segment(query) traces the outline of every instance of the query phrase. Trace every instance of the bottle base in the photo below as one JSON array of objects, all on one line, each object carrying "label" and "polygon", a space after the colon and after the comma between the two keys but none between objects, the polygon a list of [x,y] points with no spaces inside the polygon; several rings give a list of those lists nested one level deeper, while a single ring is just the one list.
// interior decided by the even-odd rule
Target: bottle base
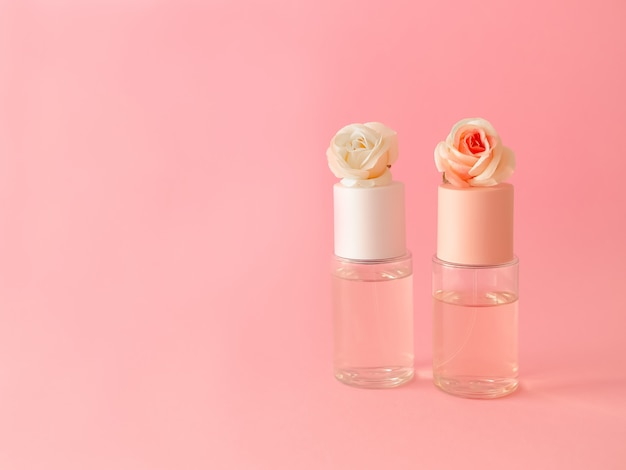
[{"label": "bottle base", "polygon": [[517,378],[485,377],[463,376],[451,377],[435,376],[433,380],[435,385],[443,391],[456,396],[468,398],[485,399],[489,399],[502,397],[511,394],[518,388],[519,382]]},{"label": "bottle base", "polygon": [[335,369],[335,375],[336,379],[345,384],[350,386],[362,388],[392,388],[400,386],[407,383],[413,379],[414,375],[414,371],[413,367],[374,367],[366,368]]}]

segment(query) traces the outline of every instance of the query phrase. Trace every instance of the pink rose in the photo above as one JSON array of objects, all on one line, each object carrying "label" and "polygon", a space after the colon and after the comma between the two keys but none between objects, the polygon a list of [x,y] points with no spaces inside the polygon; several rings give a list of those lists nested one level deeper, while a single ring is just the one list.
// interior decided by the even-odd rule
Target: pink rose
[{"label": "pink rose", "polygon": [[439,172],[444,172],[444,179],[458,187],[481,186],[492,186],[504,181],[513,174],[515,167],[515,156],[512,150],[502,144],[501,140],[494,128],[489,122],[481,118],[469,118],[462,120],[455,124],[446,140],[441,142],[436,146],[434,154],[436,166]]}]

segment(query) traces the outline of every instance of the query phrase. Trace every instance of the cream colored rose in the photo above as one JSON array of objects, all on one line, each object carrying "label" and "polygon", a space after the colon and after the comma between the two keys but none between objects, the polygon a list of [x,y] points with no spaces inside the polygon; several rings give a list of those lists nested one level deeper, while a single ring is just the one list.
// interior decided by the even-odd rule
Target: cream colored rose
[{"label": "cream colored rose", "polygon": [[360,186],[367,187],[383,185],[391,182],[392,178],[389,169],[398,157],[398,148],[397,133],[380,123],[372,122],[363,124],[351,124],[339,130],[332,140],[327,151],[328,165],[335,176],[342,179],[342,184],[349,186]]},{"label": "cream colored rose", "polygon": [[515,167],[515,156],[512,150],[503,145],[499,136],[491,124],[482,118],[470,118],[459,121],[452,129],[446,140],[439,143],[435,149],[434,155],[437,168],[440,172],[444,172],[445,179],[452,184],[459,187],[478,186],[492,186],[504,181],[513,174]]}]

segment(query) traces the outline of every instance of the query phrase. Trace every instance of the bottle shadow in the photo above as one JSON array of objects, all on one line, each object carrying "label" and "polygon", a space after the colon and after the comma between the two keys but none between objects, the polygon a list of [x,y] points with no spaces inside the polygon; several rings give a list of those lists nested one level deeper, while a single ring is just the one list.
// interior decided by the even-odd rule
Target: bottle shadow
[{"label": "bottle shadow", "polygon": [[[544,402],[557,402],[577,407],[583,407],[609,413],[615,413],[616,409],[621,407],[626,415],[626,369],[618,371],[611,375],[606,371],[586,369],[579,369],[572,367],[545,366],[520,374],[520,383],[516,391],[508,395],[494,399],[498,401],[521,399]],[[408,389],[438,389],[433,383],[432,368],[430,364],[415,364],[415,372],[413,380],[399,388]]]},{"label": "bottle shadow", "polygon": [[562,405],[567,405],[612,414],[621,409],[626,416],[626,370],[596,370],[584,368],[560,367],[555,368],[532,371],[522,375],[518,394],[527,398],[547,402],[558,402]]}]

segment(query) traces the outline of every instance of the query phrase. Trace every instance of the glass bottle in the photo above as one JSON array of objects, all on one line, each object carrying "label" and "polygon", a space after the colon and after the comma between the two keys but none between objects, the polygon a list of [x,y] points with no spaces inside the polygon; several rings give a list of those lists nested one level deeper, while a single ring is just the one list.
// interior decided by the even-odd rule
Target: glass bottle
[{"label": "glass bottle", "polygon": [[514,192],[512,184],[502,183],[494,186],[461,188],[445,183],[438,187],[438,218],[437,253],[432,262],[433,328],[433,383],[443,391],[459,396],[473,398],[497,398],[511,393],[518,388],[518,261],[513,252],[513,212]]},{"label": "glass bottle", "polygon": [[514,392],[518,385],[518,259],[496,266],[481,266],[461,265],[445,262],[434,256],[433,262],[433,376],[435,385],[447,392],[465,397],[482,398],[494,398]]},{"label": "glass bottle", "polygon": [[406,249],[405,227],[404,185],[396,180],[382,186],[368,187],[348,187],[339,183],[334,186],[334,255],[332,261],[334,344],[334,374],[339,381],[352,386],[372,388],[388,388],[403,384],[413,379],[413,297],[412,256]]},{"label": "glass bottle", "polygon": [[412,256],[408,255],[390,260],[349,260],[335,256],[332,261],[334,317],[334,371],[337,379],[350,385],[379,388],[393,387],[405,383],[413,377],[413,296]]}]

